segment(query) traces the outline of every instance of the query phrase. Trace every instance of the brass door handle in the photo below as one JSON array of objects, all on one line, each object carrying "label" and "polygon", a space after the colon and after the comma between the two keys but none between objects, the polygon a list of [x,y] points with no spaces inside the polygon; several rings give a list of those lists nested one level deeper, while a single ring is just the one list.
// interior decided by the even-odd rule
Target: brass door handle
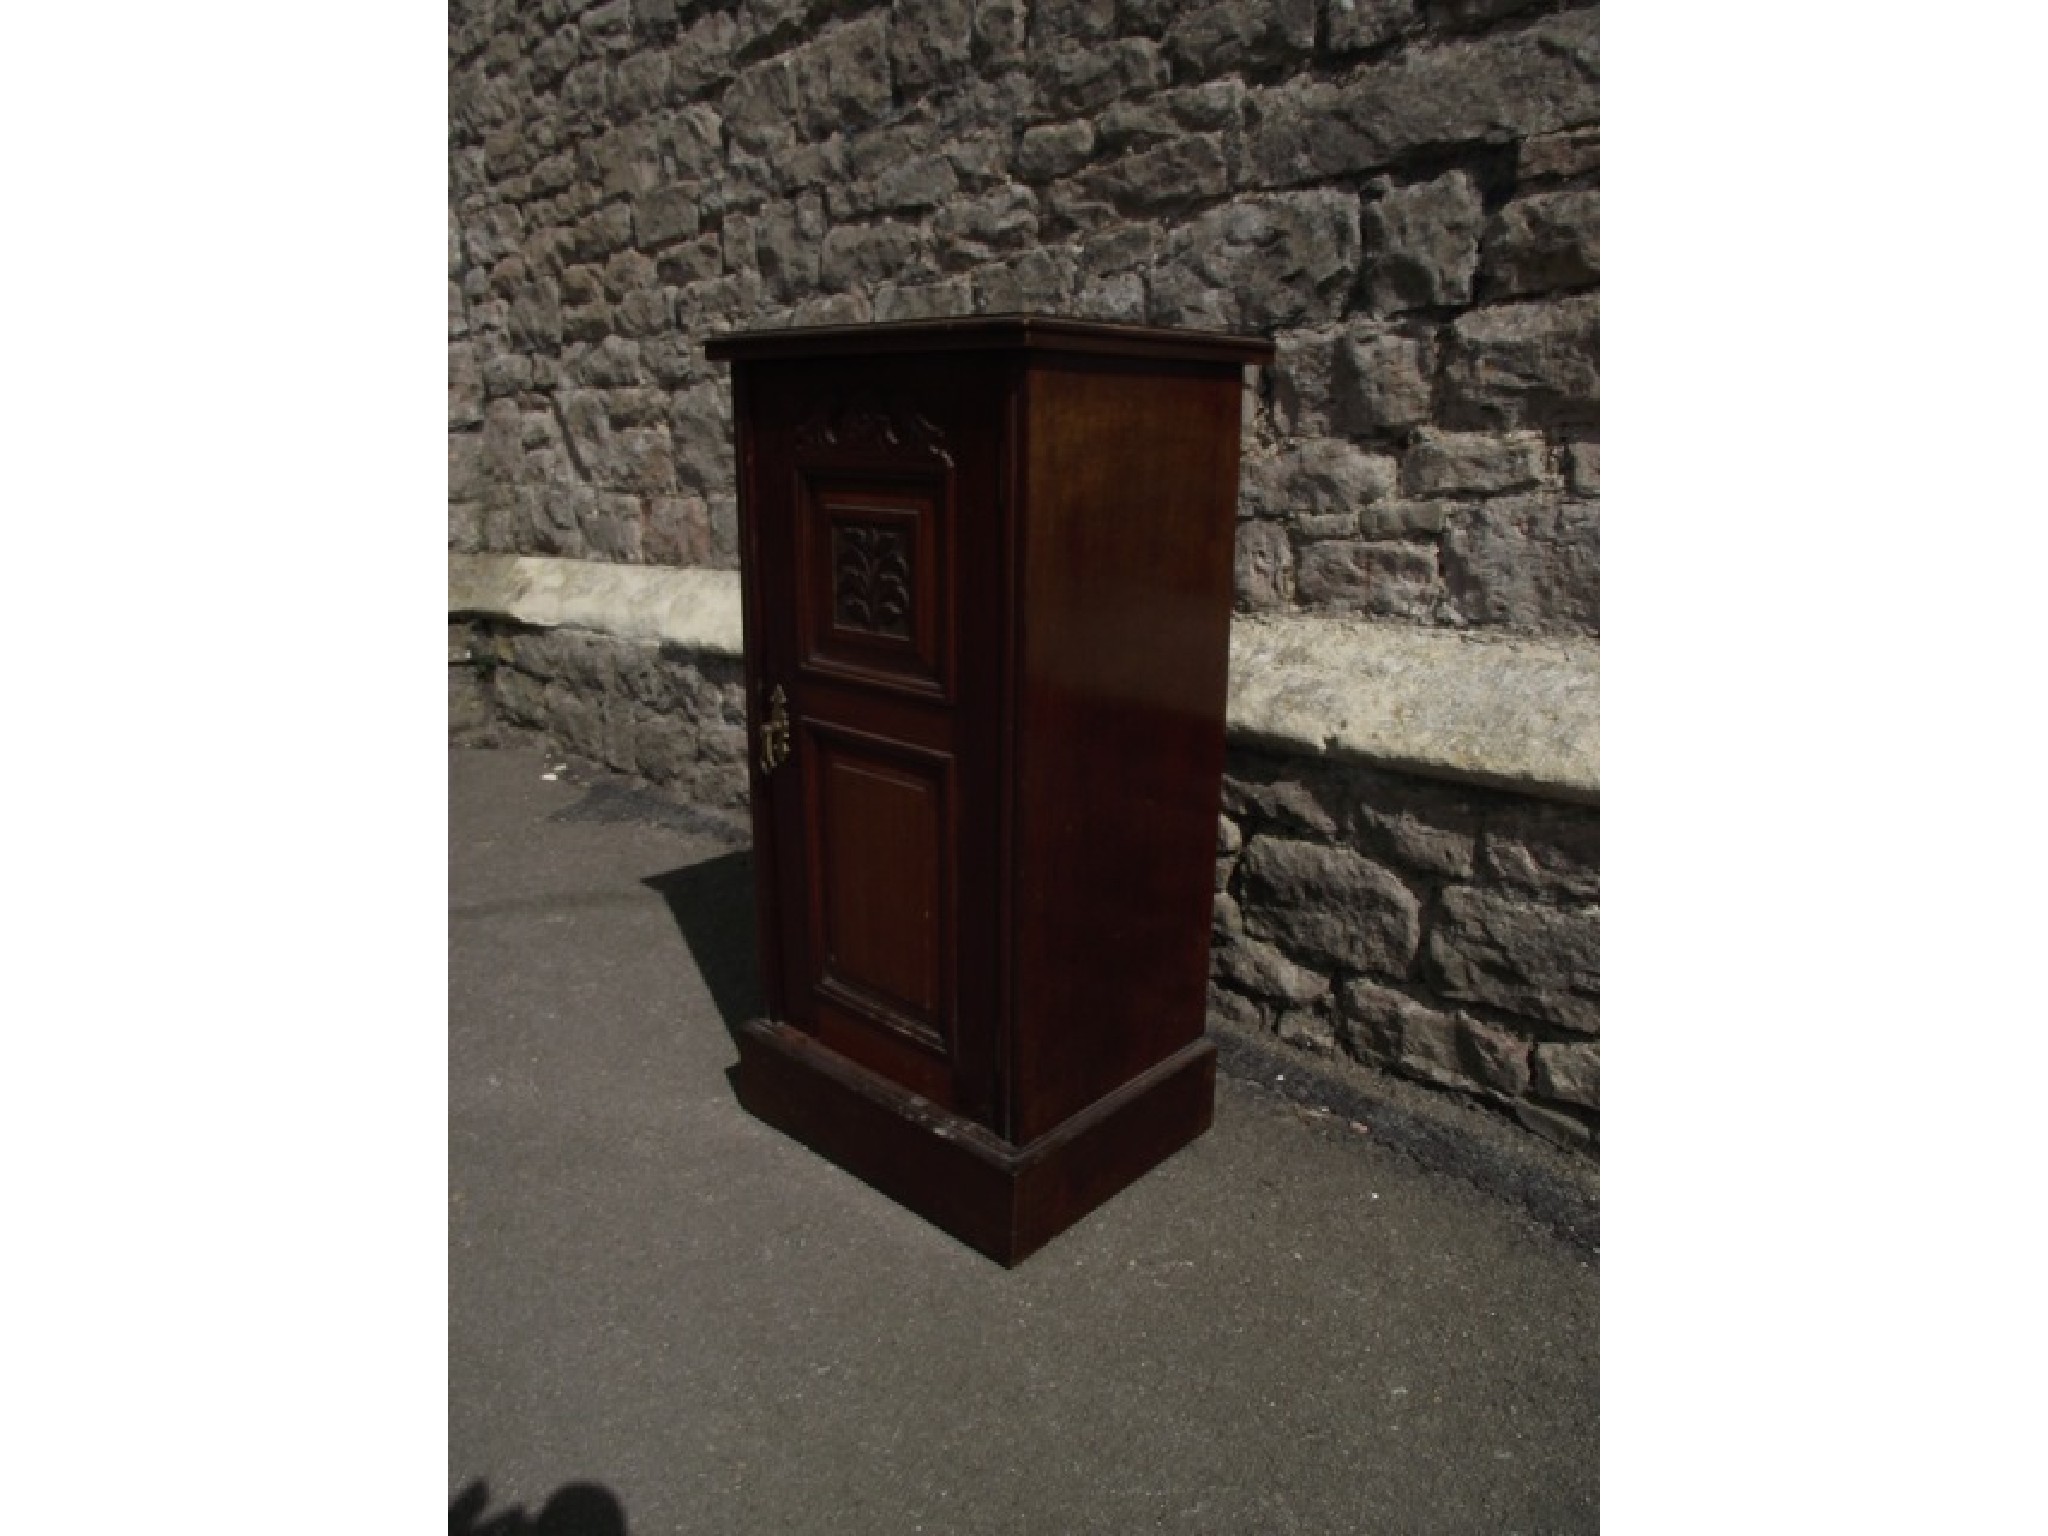
[{"label": "brass door handle", "polygon": [[790,729],[783,687],[777,685],[770,695],[768,713],[761,727],[760,765],[764,775],[770,775],[790,754]]}]

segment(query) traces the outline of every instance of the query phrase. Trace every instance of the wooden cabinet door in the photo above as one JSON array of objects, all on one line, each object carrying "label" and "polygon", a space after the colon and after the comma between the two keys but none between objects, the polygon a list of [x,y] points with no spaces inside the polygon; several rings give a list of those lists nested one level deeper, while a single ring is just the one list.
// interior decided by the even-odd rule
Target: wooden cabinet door
[{"label": "wooden cabinet door", "polygon": [[744,459],[757,851],[764,931],[773,935],[765,981],[771,1013],[842,1055],[939,1104],[994,1124],[998,988],[996,984],[1000,559],[998,486],[1003,388],[991,369],[920,359],[855,367],[763,365],[749,371],[741,404]]}]

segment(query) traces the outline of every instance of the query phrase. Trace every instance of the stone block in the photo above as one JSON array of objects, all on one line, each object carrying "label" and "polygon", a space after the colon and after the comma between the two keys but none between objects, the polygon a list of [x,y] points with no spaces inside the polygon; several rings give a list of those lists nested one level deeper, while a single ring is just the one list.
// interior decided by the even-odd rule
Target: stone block
[{"label": "stone block", "polygon": [[[710,513],[712,537],[711,555],[706,564],[719,568],[736,569],[738,562],[738,523],[736,494],[729,488],[707,497]],[[728,470],[727,479],[729,487],[730,475]]]},{"label": "stone block", "polygon": [[884,211],[927,210],[943,206],[959,192],[959,180],[950,160],[943,154],[931,153],[907,160],[891,168],[874,182],[870,206]]},{"label": "stone block", "polygon": [[710,183],[719,180],[728,170],[723,120],[716,108],[709,104],[698,104],[669,116],[650,129],[656,162],[673,170],[662,179]]},{"label": "stone block", "polygon": [[1274,1033],[1284,1044],[1319,1055],[1334,1056],[1339,1052],[1333,1020],[1321,1010],[1305,1009],[1284,1009],[1278,1011],[1274,1026]]},{"label": "stone block", "polygon": [[710,554],[709,508],[702,496],[654,496],[647,503],[642,539],[643,556],[648,562],[668,565],[689,566],[703,564]]},{"label": "stone block", "polygon": [[480,426],[484,420],[484,384],[477,346],[464,342],[450,345],[448,349],[448,425],[452,430]]},{"label": "stone block", "polygon": [[1471,301],[1484,217],[1479,190],[1464,172],[1454,171],[1427,182],[1395,188],[1367,203],[1363,216],[1366,289],[1372,309],[1384,314],[1419,308],[1464,305]]},{"label": "stone block", "polygon": [[1330,839],[1339,832],[1344,793],[1342,777],[1316,764],[1237,753],[1228,766],[1222,788],[1222,801],[1227,810],[1258,831],[1267,830],[1308,834],[1318,840]]},{"label": "stone block", "polygon": [[1357,200],[1345,192],[1317,191],[1238,200],[1206,212],[1173,233],[1153,282],[1155,304],[1164,289],[1185,307],[1198,292],[1217,291],[1231,296],[1239,323],[1259,331],[1328,321],[1340,314],[1356,275],[1360,249]]},{"label": "stone block", "polygon": [[974,313],[972,280],[963,276],[935,282],[911,285],[884,283],[873,292],[873,309],[875,321],[884,322],[962,316]]},{"label": "stone block", "polygon": [[1520,144],[1516,168],[1518,181],[1576,177],[1597,171],[1599,162],[1599,130],[1596,125],[1557,133],[1532,136]]},{"label": "stone block", "polygon": [[972,55],[975,64],[984,71],[1006,68],[1024,62],[1027,12],[1026,0],[976,0],[973,27]]},{"label": "stone block", "polygon": [[718,279],[726,264],[726,252],[721,235],[707,234],[690,241],[670,246],[660,253],[657,263],[657,277],[662,284],[675,289],[690,289]]},{"label": "stone block", "polygon": [[1416,24],[1415,0],[1326,0],[1327,44],[1330,51],[1340,55],[1368,50],[1393,40]]},{"label": "stone block", "polygon": [[[844,181],[855,184],[875,181],[892,171],[921,156],[940,153],[943,147],[940,135],[930,122],[912,121],[852,134],[844,139],[845,151]],[[860,195],[857,184],[842,206],[850,208],[870,206],[872,197]]]},{"label": "stone block", "polygon": [[1458,1052],[1457,1019],[1392,988],[1362,978],[1345,981],[1339,990],[1337,1006],[1338,1032],[1348,1051],[1362,1060],[1397,1064],[1412,1074],[1434,1081],[1461,1084],[1464,1077]]},{"label": "stone block", "polygon": [[1600,824],[1598,811],[1573,807],[1532,805],[1513,814],[1498,813],[1481,840],[1478,868],[1485,880],[1553,898],[1597,901],[1600,889]]},{"label": "stone block", "polygon": [[952,137],[941,147],[964,184],[971,188],[985,188],[1008,180],[1011,158],[1011,141],[1007,132],[989,131]]},{"label": "stone block", "polygon": [[1163,47],[1179,78],[1197,78],[1306,63],[1315,46],[1317,0],[1271,0],[1259,5],[1245,5],[1236,0],[1224,0],[1181,13],[1166,30]]},{"label": "stone block", "polygon": [[1521,296],[1597,284],[1599,268],[1599,203],[1597,190],[1568,190],[1530,195],[1509,203],[1495,216],[1487,232],[1482,280],[1488,296]]},{"label": "stone block", "polygon": [[1035,242],[1039,226],[1037,199],[1022,186],[1008,186],[977,197],[955,200],[932,218],[931,229],[942,265],[956,269],[988,262],[998,256],[1028,250]]},{"label": "stone block", "polygon": [[1330,994],[1329,979],[1294,962],[1271,945],[1252,937],[1240,936],[1216,946],[1212,956],[1212,971],[1218,978],[1255,997],[1298,1006],[1316,1001]]},{"label": "stone block", "polygon": [[971,65],[973,30],[973,7],[969,0],[895,0],[890,20],[889,57],[896,88],[907,95],[956,81],[967,73]]},{"label": "stone block", "polygon": [[1240,862],[1240,899],[1249,933],[1279,944],[1301,958],[1347,971],[1403,976],[1415,957],[1420,933],[1419,909],[1415,896],[1395,875],[1347,849],[1261,835],[1248,841]]},{"label": "stone block", "polygon": [[552,32],[534,48],[529,57],[535,86],[545,87],[558,84],[564,74],[583,57],[581,30],[573,27],[565,27]]},{"label": "stone block", "polygon": [[638,342],[621,335],[613,334],[605,337],[596,345],[588,348],[568,366],[570,374],[579,383],[599,387],[640,385],[647,382],[647,375],[640,362]]},{"label": "stone block", "polygon": [[927,237],[918,227],[888,219],[868,224],[835,226],[826,234],[821,251],[821,280],[828,289],[872,288],[883,282],[928,274],[930,270],[926,254]]},{"label": "stone block", "polygon": [[1503,304],[1473,311],[1457,319],[1445,341],[1442,424],[1455,429],[1496,429],[1523,426],[1590,427],[1598,424],[1599,322],[1597,295],[1586,295],[1545,302]]},{"label": "stone block", "polygon": [[1237,532],[1235,587],[1238,606],[1245,611],[1261,611],[1286,606],[1292,601],[1294,560],[1291,542],[1285,527],[1275,521],[1248,520],[1240,523]]},{"label": "stone block", "polygon": [[798,109],[798,76],[793,58],[783,54],[741,69],[724,91],[718,107],[724,128],[736,145],[755,154],[772,155],[794,143]]},{"label": "stone block", "polygon": [[647,290],[657,286],[658,268],[655,259],[638,251],[628,250],[616,254],[603,265],[600,275],[606,295],[614,301],[635,292]]},{"label": "stone block", "polygon": [[846,23],[804,48],[797,56],[799,101],[806,134],[817,138],[879,120],[889,109],[892,98],[887,14],[877,13]]},{"label": "stone block", "polygon": [[675,392],[670,415],[670,431],[679,484],[703,494],[726,489],[731,473],[728,461],[732,450],[732,425],[728,387],[723,380],[704,382]]},{"label": "stone block", "polygon": [[872,304],[865,293],[853,292],[813,296],[797,301],[788,313],[788,324],[811,326],[867,323],[872,320]]},{"label": "stone block", "polygon": [[450,503],[475,503],[487,493],[482,465],[482,434],[475,432],[451,432],[448,437],[447,478],[447,497]]},{"label": "stone block", "polygon": [[1550,633],[1596,632],[1600,618],[1598,506],[1590,502],[1517,497],[1487,502],[1457,514],[1442,540],[1444,574],[1453,606],[1463,622]]},{"label": "stone block", "polygon": [[1511,1031],[1470,1017],[1461,1017],[1458,1022],[1457,1037],[1458,1059],[1465,1074],[1481,1085],[1509,1097],[1518,1097],[1527,1091],[1530,1080],[1530,1042]]},{"label": "stone block", "polygon": [[1157,44],[1144,38],[1129,38],[1088,47],[1075,43],[1060,46],[1038,60],[1034,69],[1045,104],[1055,116],[1070,117],[1095,112],[1116,101],[1153,92],[1168,83],[1167,69]]},{"label": "stone block", "polygon": [[629,564],[642,562],[641,527],[638,504],[628,497],[589,519],[583,525],[587,556],[592,559]]},{"label": "stone block", "polygon": [[1434,622],[1444,600],[1444,586],[1434,546],[1404,543],[1332,540],[1312,544],[1301,552],[1297,564],[1296,589],[1300,601],[1307,606],[1422,622]]},{"label": "stone block", "polygon": [[663,426],[633,428],[614,434],[610,471],[602,483],[608,488],[641,494],[665,493],[675,490],[675,468],[667,428]]},{"label": "stone block", "polygon": [[767,205],[754,225],[756,266],[769,293],[787,302],[809,294],[821,280],[820,253],[826,230],[822,199],[815,192]]},{"label": "stone block", "polygon": [[1276,358],[1267,370],[1274,428],[1284,436],[1317,436],[1331,431],[1333,368],[1339,333],[1332,330],[1291,330],[1275,336]]},{"label": "stone block", "polygon": [[525,234],[525,221],[519,209],[508,204],[497,204],[483,209],[468,217],[464,224],[464,242],[470,263],[487,267],[519,252]]},{"label": "stone block", "polygon": [[657,52],[638,54],[621,60],[614,73],[611,106],[614,116],[620,120],[628,120],[656,110],[668,102],[671,80],[671,62],[666,54]]},{"label": "stone block", "polygon": [[559,93],[562,109],[573,119],[591,120],[602,116],[606,112],[609,96],[609,72],[603,60],[591,59],[577,65],[565,74]]},{"label": "stone block", "polygon": [[1082,318],[1142,324],[1148,313],[1149,300],[1143,281],[1136,273],[1127,272],[1107,277],[1091,279],[1082,282],[1074,298],[1075,312]]},{"label": "stone block", "polygon": [[1374,502],[1364,509],[1360,517],[1359,534],[1369,539],[1408,539],[1439,533],[1464,507],[1464,503],[1435,500],[1416,500],[1396,497]]},{"label": "stone block", "polygon": [[1030,39],[1035,48],[1052,48],[1063,43],[1096,41],[1113,37],[1118,29],[1117,0],[1034,0],[1030,25]]},{"label": "stone block", "polygon": [[579,222],[574,231],[570,249],[573,259],[582,262],[600,261],[619,251],[630,248],[633,243],[632,209],[628,202],[620,201],[601,208]]},{"label": "stone block", "polygon": [[1428,948],[1429,966],[1443,997],[1481,1003],[1586,1033],[1597,1033],[1599,982],[1599,910],[1597,906],[1558,907],[1501,892],[1465,887],[1446,889]]},{"label": "stone block", "polygon": [[1210,1020],[1219,1021],[1247,1030],[1263,1032],[1266,1026],[1263,1008],[1252,1000],[1212,980],[1208,990],[1207,1013]]},{"label": "stone block", "polygon": [[662,40],[672,35],[676,27],[679,14],[679,0],[630,0],[634,31],[640,38]]},{"label": "stone block", "polygon": [[1481,143],[1506,144],[1527,136],[1592,123],[1598,113],[1598,11],[1573,11],[1512,32],[1412,49],[1340,81],[1294,80],[1262,92],[1254,101],[1256,125],[1247,135],[1250,172],[1261,185],[1281,186],[1387,168],[1414,151]]},{"label": "stone block", "polygon": [[1287,512],[1298,514],[1356,513],[1392,494],[1396,481],[1396,461],[1388,455],[1372,453],[1343,438],[1311,438],[1300,441],[1286,457],[1292,471],[1287,482]]},{"label": "stone block", "polygon": [[523,468],[523,453],[521,413],[516,403],[509,399],[493,399],[485,406],[483,423],[480,472],[487,484],[503,486],[518,482]]},{"label": "stone block", "polygon": [[545,157],[536,163],[529,178],[530,187],[538,199],[545,199],[565,192],[575,186],[579,172],[576,157],[566,152]]},{"label": "stone block", "polygon": [[633,204],[634,238],[638,247],[645,251],[654,251],[680,240],[697,237],[701,226],[699,207],[702,189],[699,183],[687,182],[661,187],[636,199]]},{"label": "stone block", "polygon": [[1595,1043],[1541,1043],[1534,1048],[1534,1080],[1537,1091],[1544,1096],[1598,1110],[1599,1104],[1599,1044]]},{"label": "stone block", "polygon": [[527,348],[552,349],[562,341],[562,318],[558,287],[552,279],[543,279],[522,289],[510,301],[507,317],[508,334],[516,345]]},{"label": "stone block", "polygon": [[1219,135],[1190,134],[1100,164],[1080,178],[1083,193],[1128,215],[1149,215],[1183,208],[1224,195],[1229,187],[1229,174]]},{"label": "stone block", "polygon": [[[738,273],[686,283],[676,293],[677,325],[689,333],[699,335],[709,330],[734,328],[758,316],[762,307],[762,284],[758,273]],[[706,375],[725,378],[725,370],[711,366]]]},{"label": "stone block", "polygon": [[1600,488],[1600,446],[1598,441],[1581,440],[1567,443],[1564,454],[1566,485],[1572,493],[1585,496],[1597,496]]},{"label": "stone block", "polygon": [[1354,834],[1360,847],[1403,871],[1415,873],[1427,880],[1469,880],[1474,872],[1480,832],[1480,814],[1468,793],[1399,776],[1361,772],[1352,773]]},{"label": "stone block", "polygon": [[1430,419],[1432,407],[1430,347],[1419,337],[1375,328],[1352,329],[1337,339],[1331,353],[1328,393],[1328,422],[1331,431],[1355,437],[1398,437]]},{"label": "stone block", "polygon": [[1542,435],[1528,432],[1455,434],[1426,431],[1420,433],[1401,461],[1401,482],[1403,491],[1414,496],[1489,495],[1537,488],[1548,475],[1548,450]]},{"label": "stone block", "polygon": [[1031,248],[1012,261],[981,267],[973,273],[976,310],[987,313],[1028,312],[1065,313],[1075,284],[1076,260],[1070,252],[1055,248]]},{"label": "stone block", "polygon": [[585,9],[580,16],[580,24],[586,35],[609,49],[622,49],[632,46],[634,0],[604,0]]},{"label": "stone block", "polygon": [[1095,130],[1087,121],[1051,125],[1039,125],[1026,129],[1019,144],[1017,166],[1019,178],[1029,183],[1041,184],[1066,175],[1086,164],[1095,147]]}]

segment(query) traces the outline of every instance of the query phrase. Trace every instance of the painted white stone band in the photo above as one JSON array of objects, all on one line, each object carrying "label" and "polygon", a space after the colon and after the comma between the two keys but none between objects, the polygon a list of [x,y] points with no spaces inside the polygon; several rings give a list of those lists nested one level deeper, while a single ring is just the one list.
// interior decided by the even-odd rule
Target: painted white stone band
[{"label": "painted white stone band", "polygon": [[1234,738],[1308,753],[1355,757],[1383,766],[1595,804],[1599,795],[1599,651],[1597,641],[1497,637],[1362,621],[1328,615],[1239,616],[1233,623],[1228,723]]},{"label": "painted white stone band", "polygon": [[[1228,723],[1238,740],[1313,755],[1348,757],[1403,770],[1587,803],[1598,803],[1599,654],[1597,641],[1484,636],[1311,614],[1238,617],[1233,622]],[[582,628],[620,638],[738,656],[743,646],[738,578],[730,571],[627,565],[534,557],[450,554],[450,611],[511,618],[534,626]]]},{"label": "painted white stone band", "polygon": [[573,627],[644,642],[671,642],[687,648],[738,657],[743,653],[742,609],[737,573],[722,570],[628,565],[553,558],[450,554],[450,611],[508,617],[537,627]]}]

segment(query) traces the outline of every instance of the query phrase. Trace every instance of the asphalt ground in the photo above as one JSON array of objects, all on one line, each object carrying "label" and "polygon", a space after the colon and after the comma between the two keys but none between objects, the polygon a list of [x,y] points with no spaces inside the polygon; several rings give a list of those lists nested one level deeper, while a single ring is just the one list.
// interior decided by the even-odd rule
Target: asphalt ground
[{"label": "asphalt ground", "polygon": [[729,1030],[755,1006],[751,869],[727,822],[678,807],[659,815],[565,774],[528,746],[450,751],[450,1532],[563,1536],[705,1532],[1570,1533],[1598,1527],[1598,1272],[1589,1244],[1518,1204],[1251,1080],[1223,1075],[1211,1132],[1009,1272],[739,1110],[726,1074],[737,1058]]}]

